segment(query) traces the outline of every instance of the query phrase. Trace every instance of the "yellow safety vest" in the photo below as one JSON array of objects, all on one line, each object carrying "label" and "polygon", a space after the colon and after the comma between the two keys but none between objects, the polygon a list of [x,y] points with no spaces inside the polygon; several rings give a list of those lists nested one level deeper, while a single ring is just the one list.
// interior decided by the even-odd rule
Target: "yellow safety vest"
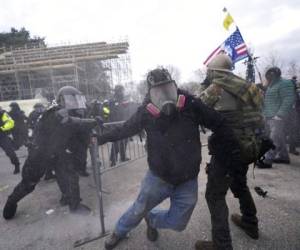
[{"label": "yellow safety vest", "polygon": [[110,114],[110,109],[107,107],[103,107],[103,113],[105,118],[108,118]]},{"label": "yellow safety vest", "polygon": [[14,128],[14,121],[5,111],[2,115],[1,119],[1,123],[3,124],[0,128],[1,131],[5,132],[10,130]]}]

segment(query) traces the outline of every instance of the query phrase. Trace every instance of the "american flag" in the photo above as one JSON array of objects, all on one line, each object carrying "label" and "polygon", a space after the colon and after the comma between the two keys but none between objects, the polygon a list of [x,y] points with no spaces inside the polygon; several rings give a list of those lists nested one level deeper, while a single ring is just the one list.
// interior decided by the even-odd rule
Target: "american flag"
[{"label": "american flag", "polygon": [[223,43],[212,52],[204,62],[206,66],[211,60],[214,57],[218,54],[222,52],[224,52],[230,56],[233,62],[234,63],[238,62],[238,61],[243,59],[248,56],[248,52],[247,47],[244,41],[238,28],[237,28],[235,32],[230,35]]}]

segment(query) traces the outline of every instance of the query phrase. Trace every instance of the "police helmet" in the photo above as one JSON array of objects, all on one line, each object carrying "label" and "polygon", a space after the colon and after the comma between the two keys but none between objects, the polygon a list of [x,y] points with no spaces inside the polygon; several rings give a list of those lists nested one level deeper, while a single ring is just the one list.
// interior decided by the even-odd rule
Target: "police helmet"
[{"label": "police helmet", "polygon": [[16,102],[11,102],[9,106],[12,108],[20,108],[18,103]]},{"label": "police helmet", "polygon": [[62,107],[70,110],[75,109],[85,109],[86,107],[86,100],[85,98],[79,90],[72,86],[65,86],[58,90],[56,100],[57,104]]}]

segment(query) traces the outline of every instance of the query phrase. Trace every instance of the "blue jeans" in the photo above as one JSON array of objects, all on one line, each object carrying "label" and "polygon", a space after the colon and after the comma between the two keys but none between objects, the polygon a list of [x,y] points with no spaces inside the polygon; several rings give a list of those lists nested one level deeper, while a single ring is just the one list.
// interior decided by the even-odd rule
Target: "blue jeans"
[{"label": "blue jeans", "polygon": [[285,125],[283,120],[279,120],[269,119],[271,120],[267,120],[267,124],[270,135],[269,134],[270,137],[273,141],[277,149],[273,150],[269,150],[265,155],[264,163],[268,164],[272,164],[274,159],[278,159],[289,160],[289,155],[287,149],[286,141],[285,137],[286,137],[284,129],[284,125]]},{"label": "blue jeans", "polygon": [[[149,223],[153,228],[172,229],[178,231],[184,230],[190,218],[196,204],[198,197],[198,182],[197,178],[188,181],[176,186],[168,183],[156,176],[149,170],[143,180],[140,192],[136,200],[133,204],[120,218],[115,228],[115,233],[119,236],[123,237],[130,231],[137,226],[146,215],[149,219]],[[169,210],[164,210],[152,209],[168,198],[170,198],[170,202],[171,202]]]}]

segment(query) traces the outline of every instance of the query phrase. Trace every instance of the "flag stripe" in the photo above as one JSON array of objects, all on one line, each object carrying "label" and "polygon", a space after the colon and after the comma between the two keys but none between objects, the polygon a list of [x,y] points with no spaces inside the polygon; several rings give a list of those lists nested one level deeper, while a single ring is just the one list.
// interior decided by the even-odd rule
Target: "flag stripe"
[{"label": "flag stripe", "polygon": [[211,53],[205,61],[204,64],[207,65],[210,60],[222,51],[223,51],[228,55],[230,56],[233,62],[234,63],[235,63],[244,58],[248,56],[248,50],[239,30],[237,26],[235,33],[234,31],[217,49],[216,49]]},{"label": "flag stripe", "polygon": [[216,48],[207,58],[204,62],[203,64],[206,65],[207,65],[207,64],[210,60],[211,59],[221,51],[221,46],[220,46]]}]

